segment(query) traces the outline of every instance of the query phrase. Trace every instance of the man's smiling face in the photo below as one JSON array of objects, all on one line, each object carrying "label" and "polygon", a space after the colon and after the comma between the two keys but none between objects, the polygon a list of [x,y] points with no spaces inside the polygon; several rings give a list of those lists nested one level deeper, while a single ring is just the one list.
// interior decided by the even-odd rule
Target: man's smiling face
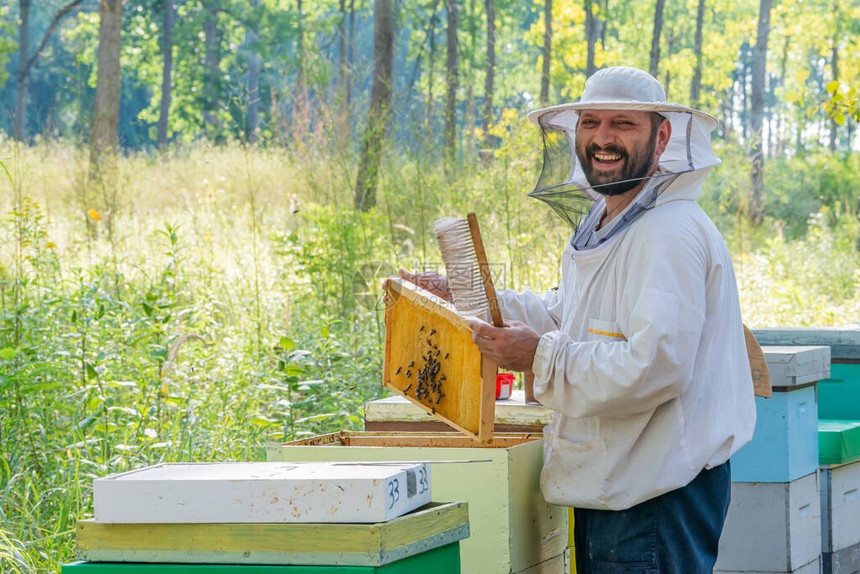
[{"label": "man's smiling face", "polygon": [[642,179],[656,170],[658,158],[668,142],[670,131],[669,122],[651,112],[618,110],[582,110],[580,114],[576,134],[576,152],[589,183],[597,191],[605,195],[619,195],[628,191],[640,184]]}]

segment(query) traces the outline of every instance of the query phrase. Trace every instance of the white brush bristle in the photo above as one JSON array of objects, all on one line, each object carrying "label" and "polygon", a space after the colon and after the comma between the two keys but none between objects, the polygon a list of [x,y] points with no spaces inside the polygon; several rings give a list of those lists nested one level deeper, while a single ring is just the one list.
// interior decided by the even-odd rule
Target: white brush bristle
[{"label": "white brush bristle", "polygon": [[489,305],[467,220],[459,218],[443,218],[434,221],[434,228],[443,261],[445,265],[449,284],[457,311],[462,314],[469,315],[488,321],[490,316]]}]

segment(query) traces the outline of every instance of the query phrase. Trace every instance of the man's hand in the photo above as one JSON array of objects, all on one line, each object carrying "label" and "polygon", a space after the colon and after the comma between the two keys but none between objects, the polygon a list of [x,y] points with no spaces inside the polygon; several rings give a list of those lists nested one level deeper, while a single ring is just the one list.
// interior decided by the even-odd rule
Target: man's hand
[{"label": "man's hand", "polygon": [[434,272],[428,272],[411,274],[401,268],[399,271],[400,278],[413,283],[435,295],[449,302],[453,302],[453,298],[449,286],[447,277]]},{"label": "man's hand", "polygon": [[541,336],[520,321],[504,322],[504,327],[498,328],[478,320],[471,320],[469,326],[473,331],[473,339],[481,352],[496,362],[499,367],[522,372],[531,370],[536,350]]}]

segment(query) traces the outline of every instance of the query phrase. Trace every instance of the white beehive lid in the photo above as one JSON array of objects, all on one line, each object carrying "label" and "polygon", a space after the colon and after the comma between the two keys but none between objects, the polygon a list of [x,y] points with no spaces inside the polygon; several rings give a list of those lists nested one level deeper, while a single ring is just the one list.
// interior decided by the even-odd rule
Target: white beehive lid
[{"label": "white beehive lid", "polygon": [[421,463],[339,463],[335,462],[295,463],[258,462],[254,463],[168,463],[97,479],[94,483],[95,521],[105,523],[262,523],[267,522],[372,523],[390,520],[430,502],[430,481],[429,466]]}]

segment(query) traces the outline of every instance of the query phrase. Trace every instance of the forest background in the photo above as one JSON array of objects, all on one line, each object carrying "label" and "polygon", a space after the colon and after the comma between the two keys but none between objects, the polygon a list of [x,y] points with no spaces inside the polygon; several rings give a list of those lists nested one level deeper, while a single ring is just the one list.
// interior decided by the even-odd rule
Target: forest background
[{"label": "forest background", "polygon": [[749,326],[838,325],[859,321],[858,252],[860,5],[850,0],[40,0],[1,0],[0,5],[0,207],[4,214],[0,229],[0,572],[54,572],[73,556],[75,520],[92,515],[91,488],[95,477],[164,461],[261,460],[264,443],[361,426],[363,402],[381,396],[382,317],[377,282],[392,269],[440,269],[431,222],[441,216],[477,211],[499,282],[513,288],[548,289],[558,282],[558,255],[571,230],[545,206],[527,197],[541,168],[541,134],[523,118],[528,109],[577,99],[588,76],[601,67],[623,63],[649,70],[665,84],[670,101],[697,106],[720,119],[713,143],[724,164],[711,172],[700,203],[722,230],[735,261],[745,321]]}]

